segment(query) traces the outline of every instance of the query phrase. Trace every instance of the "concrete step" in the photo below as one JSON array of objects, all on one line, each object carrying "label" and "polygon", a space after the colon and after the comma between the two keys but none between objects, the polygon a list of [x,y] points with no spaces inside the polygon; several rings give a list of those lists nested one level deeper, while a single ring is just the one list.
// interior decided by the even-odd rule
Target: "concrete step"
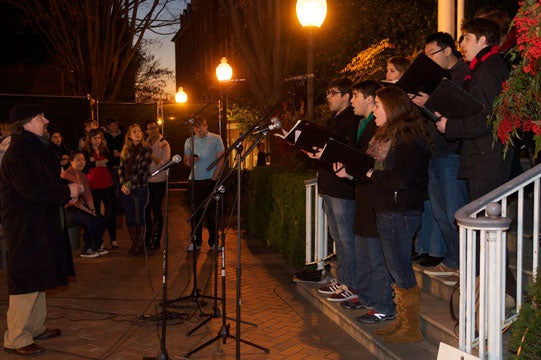
[{"label": "concrete step", "polygon": [[360,344],[377,357],[383,359],[405,360],[436,359],[439,342],[442,341],[454,347],[458,346],[458,339],[453,333],[454,324],[449,314],[448,305],[444,300],[423,291],[421,305],[421,319],[420,326],[425,340],[421,342],[412,344],[384,344],[379,336],[373,334],[376,329],[387,326],[391,322],[385,322],[378,324],[363,324],[355,320],[358,316],[365,314],[368,310],[350,310],[344,309],[337,303],[327,301],[325,295],[319,294],[316,290],[323,284],[303,283],[297,283],[296,288],[300,295],[312,304],[339,326]]}]

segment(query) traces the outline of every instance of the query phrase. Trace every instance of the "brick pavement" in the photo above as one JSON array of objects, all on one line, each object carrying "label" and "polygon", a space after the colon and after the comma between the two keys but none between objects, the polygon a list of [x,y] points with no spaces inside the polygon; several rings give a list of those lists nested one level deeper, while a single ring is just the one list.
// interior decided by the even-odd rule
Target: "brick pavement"
[{"label": "brick pavement", "polygon": [[[155,251],[147,256],[135,257],[122,256],[128,243],[126,228],[118,230],[121,248],[97,259],[82,259],[74,251],[74,259],[77,276],[66,288],[57,289],[48,293],[48,327],[61,327],[63,333],[62,337],[38,342],[48,350],[35,358],[46,360],[99,359],[126,359],[159,358],[161,325],[145,317],[161,313],[163,260],[162,251]],[[255,347],[240,343],[240,359],[270,359],[274,360],[327,359],[343,360],[375,358],[319,311],[299,296],[291,279],[293,268],[285,263],[281,255],[264,245],[264,241],[243,237],[241,244],[242,285],[241,290],[241,319],[258,325],[241,324],[241,338],[270,349],[268,354]],[[192,256],[185,251],[189,240],[189,227],[186,222],[185,191],[171,191],[170,201],[168,281],[168,299],[192,295]],[[184,355],[217,335],[222,326],[222,318],[213,318],[188,337],[186,333],[196,327],[204,318],[193,297],[176,302],[167,310],[180,313],[180,319],[170,319],[166,328],[166,348],[170,359],[184,359]],[[233,318],[236,314],[236,291],[237,233],[229,228],[226,233],[226,314]],[[203,295],[212,295],[213,259],[205,243],[197,259],[198,287]],[[236,359],[236,341],[228,337],[224,345],[221,338],[193,355],[189,359]],[[0,334],[4,333],[6,324],[7,296],[4,270],[0,270]],[[206,313],[212,310],[213,299],[199,299],[203,301],[202,310]],[[231,335],[236,335],[236,320],[227,318]],[[0,352],[0,360],[20,359],[20,356]],[[221,296],[221,276],[218,276],[219,292]]]}]

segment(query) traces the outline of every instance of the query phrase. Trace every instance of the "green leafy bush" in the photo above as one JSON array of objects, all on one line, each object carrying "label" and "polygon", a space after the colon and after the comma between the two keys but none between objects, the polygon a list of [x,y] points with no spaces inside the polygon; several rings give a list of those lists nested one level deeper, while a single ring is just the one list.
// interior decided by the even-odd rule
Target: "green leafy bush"
[{"label": "green leafy bush", "polygon": [[268,245],[278,249],[292,265],[299,266],[304,264],[305,248],[305,188],[304,181],[314,177],[315,173],[297,172],[299,173],[285,172],[270,166],[268,167],[258,167],[247,173],[244,189],[246,203],[243,207],[244,211],[242,215],[245,222],[247,231],[258,238],[265,239]]},{"label": "green leafy bush", "polygon": [[539,301],[541,298],[541,275],[538,271],[535,283],[531,284],[528,290],[528,296],[529,300],[524,303],[522,307],[517,321],[513,324],[513,328],[510,343],[510,350],[516,354],[511,358],[516,359],[532,360],[541,358],[541,309]]}]

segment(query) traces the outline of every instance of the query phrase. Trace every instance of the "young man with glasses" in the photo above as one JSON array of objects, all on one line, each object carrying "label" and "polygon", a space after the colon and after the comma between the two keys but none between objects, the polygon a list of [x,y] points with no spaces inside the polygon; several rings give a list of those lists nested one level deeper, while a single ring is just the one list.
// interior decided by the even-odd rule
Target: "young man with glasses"
[{"label": "young man with glasses", "polygon": [[[459,236],[454,217],[455,212],[467,203],[467,184],[465,180],[457,178],[460,160],[459,156],[460,142],[456,140],[449,140],[437,130],[435,123],[427,118],[426,124],[433,147],[431,159],[429,165],[429,175],[428,186],[429,200],[425,202],[422,226],[419,233],[416,245],[417,259],[421,265],[425,267],[424,272],[429,275],[440,276],[445,276],[444,282],[449,285],[453,285],[459,280],[457,275],[459,264]],[[440,66],[450,72],[452,81],[459,86],[463,87],[464,79],[470,73],[469,68],[456,49],[455,42],[450,33],[438,32],[427,37],[425,44],[425,54]],[[417,97],[409,96],[416,105],[423,106],[430,97],[426,94],[421,92]]]},{"label": "young man with glasses", "polygon": [[[354,213],[355,209],[354,190],[354,185],[347,180],[336,176],[331,166],[320,164],[318,168],[318,189],[323,198],[323,202],[330,234],[336,244],[337,260],[337,278],[328,285],[317,290],[323,294],[328,295],[327,300],[340,302],[353,299],[358,297],[352,291],[356,284],[355,238],[353,230]],[[355,140],[359,119],[354,113],[350,102],[352,97],[351,82],[348,78],[341,78],[330,81],[327,92],[327,99],[329,108],[333,115],[328,121],[327,126],[330,130],[346,139],[353,144]]]},{"label": "young man with glasses", "polygon": [[[145,222],[147,226],[145,236],[145,245],[147,249],[156,249],[160,248],[160,243],[162,235],[163,223],[162,204],[166,189],[167,171],[161,171],[161,172],[149,178],[148,183],[149,193],[149,197],[147,205],[145,209]],[[152,162],[150,166],[150,172],[151,174],[161,166],[169,161],[171,156],[171,151],[169,143],[161,136],[158,124],[154,121],[149,121],[146,123],[147,141],[152,148]]]}]

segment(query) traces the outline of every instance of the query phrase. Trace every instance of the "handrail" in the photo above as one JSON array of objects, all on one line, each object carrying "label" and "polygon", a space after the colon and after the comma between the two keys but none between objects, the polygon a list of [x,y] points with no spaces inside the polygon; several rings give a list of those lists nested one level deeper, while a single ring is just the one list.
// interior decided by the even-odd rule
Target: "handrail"
[{"label": "handrail", "polygon": [[[532,244],[532,282],[535,277],[539,260],[539,212],[541,180],[541,165],[532,168],[494,190],[464,206],[455,213],[460,235],[460,286],[459,349],[473,355],[473,348],[477,346],[479,359],[502,359],[502,330],[516,319],[522,303],[522,284],[523,272],[528,275],[528,270],[523,269],[523,246],[526,238],[524,234],[524,224],[526,219],[525,188],[533,183],[533,211],[532,222],[533,236],[529,238]],[[516,267],[517,279],[515,313],[505,314],[506,249],[508,230],[513,220],[506,214],[516,208]],[[512,195],[513,201],[508,204],[508,198]]]}]

